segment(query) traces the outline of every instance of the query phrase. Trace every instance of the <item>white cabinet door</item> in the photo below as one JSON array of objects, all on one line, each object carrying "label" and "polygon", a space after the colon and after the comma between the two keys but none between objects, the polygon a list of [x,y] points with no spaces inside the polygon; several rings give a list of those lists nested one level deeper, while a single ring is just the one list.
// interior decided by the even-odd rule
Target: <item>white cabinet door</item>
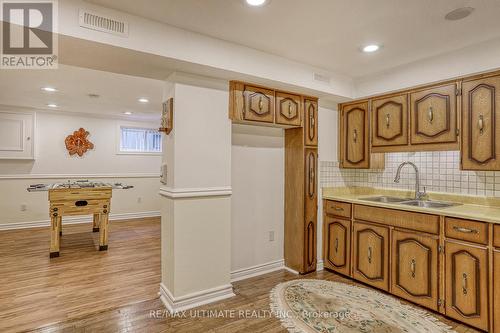
[{"label": "white cabinet door", "polygon": [[0,111],[0,159],[34,159],[34,123],[35,115],[27,113],[6,112]]}]

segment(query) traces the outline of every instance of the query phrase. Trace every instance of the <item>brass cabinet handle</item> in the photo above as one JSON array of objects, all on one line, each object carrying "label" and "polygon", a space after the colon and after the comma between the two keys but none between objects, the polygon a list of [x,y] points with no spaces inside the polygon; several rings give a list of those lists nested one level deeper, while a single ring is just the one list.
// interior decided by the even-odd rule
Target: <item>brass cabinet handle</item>
[{"label": "brass cabinet handle", "polygon": [[464,295],[467,295],[468,290],[467,289],[467,274],[465,273],[463,273],[462,280],[462,291]]},{"label": "brass cabinet handle", "polygon": [[371,265],[372,261],[372,248],[370,247],[368,247],[368,261]]},{"label": "brass cabinet handle", "polygon": [[480,132],[480,134],[483,134],[484,130],[484,118],[482,114],[480,115],[479,116],[478,125]]},{"label": "brass cabinet handle", "polygon": [[311,112],[311,110],[309,110],[309,121],[310,119],[309,124],[310,130],[314,130],[315,123],[314,110]]},{"label": "brass cabinet handle", "polygon": [[412,277],[415,278],[416,274],[416,263],[415,259],[412,259],[410,266]]},{"label": "brass cabinet handle", "polygon": [[312,198],[315,194],[315,188],[316,184],[315,175],[315,168],[316,162],[314,153],[310,152],[308,156],[309,172],[309,179],[308,183],[309,187],[308,190],[310,198]]},{"label": "brass cabinet handle", "polygon": [[291,117],[291,107],[292,107],[290,102],[288,105],[288,116]]},{"label": "brass cabinet handle", "polygon": [[260,96],[259,101],[259,110],[262,111],[263,107],[263,100],[262,96]]},{"label": "brass cabinet handle", "polygon": [[341,207],[334,207],[334,210],[337,211],[343,211],[345,210]]},{"label": "brass cabinet handle", "polygon": [[429,109],[428,114],[428,118],[430,123],[432,123],[434,118],[434,115],[432,105]]},{"label": "brass cabinet handle", "polygon": [[353,134],[353,140],[355,144],[357,141],[357,135],[358,137],[357,131],[358,130],[354,129]]},{"label": "brass cabinet handle", "polygon": [[389,128],[390,126],[390,114],[386,114],[386,127]]},{"label": "brass cabinet handle", "polygon": [[453,226],[453,229],[456,231],[464,233],[469,233],[478,234],[479,232],[478,230],[474,229],[465,228],[456,226]]},{"label": "brass cabinet handle", "polygon": [[339,242],[337,237],[335,240],[335,252],[338,253],[338,248]]}]

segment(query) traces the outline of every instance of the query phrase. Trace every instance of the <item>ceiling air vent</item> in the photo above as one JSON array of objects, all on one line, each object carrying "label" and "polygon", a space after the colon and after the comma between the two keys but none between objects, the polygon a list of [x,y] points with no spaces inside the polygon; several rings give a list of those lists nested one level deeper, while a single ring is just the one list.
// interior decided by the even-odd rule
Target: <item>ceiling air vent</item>
[{"label": "ceiling air vent", "polygon": [[331,78],[329,76],[317,73],[314,73],[313,76],[314,81],[321,82],[321,83],[330,84],[331,82]]},{"label": "ceiling air vent", "polygon": [[79,26],[90,29],[126,37],[128,36],[128,22],[117,19],[113,17],[101,15],[90,11],[81,9],[79,13]]}]

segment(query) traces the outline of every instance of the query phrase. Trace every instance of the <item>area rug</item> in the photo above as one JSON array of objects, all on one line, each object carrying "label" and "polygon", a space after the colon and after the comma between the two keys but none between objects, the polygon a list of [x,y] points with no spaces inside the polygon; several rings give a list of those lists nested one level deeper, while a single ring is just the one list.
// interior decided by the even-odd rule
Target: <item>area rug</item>
[{"label": "area rug", "polygon": [[443,323],[426,311],[415,307],[403,304],[395,298],[372,289],[354,286],[342,283],[320,280],[294,280],[277,285],[271,292],[271,311],[291,333],[313,332],[340,333],[368,332],[373,333],[423,332],[436,333],[448,333],[455,332],[450,327]]}]

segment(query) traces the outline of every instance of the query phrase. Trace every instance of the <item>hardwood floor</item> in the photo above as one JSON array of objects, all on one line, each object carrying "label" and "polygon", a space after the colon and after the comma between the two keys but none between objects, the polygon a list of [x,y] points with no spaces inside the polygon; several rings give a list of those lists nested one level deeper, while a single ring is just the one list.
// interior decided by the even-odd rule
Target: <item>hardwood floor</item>
[{"label": "hardwood floor", "polygon": [[[314,278],[357,284],[341,276],[325,271],[298,276],[283,270],[234,283],[235,297],[186,312],[187,317],[173,318],[167,315],[158,297],[160,277],[160,226],[158,219],[112,222],[108,253],[96,251],[98,243],[97,235],[89,232],[91,225],[78,225],[65,227],[62,242],[61,257],[48,261],[49,230],[45,229],[0,232],[0,332],[18,332],[22,331],[43,332],[174,332],[178,333],[207,332],[286,332],[278,320],[269,315],[269,292],[277,283],[298,278]],[[478,331],[435,315],[461,333],[472,333]],[[214,311],[236,310],[234,317],[214,317]]]},{"label": "hardwood floor", "polygon": [[29,229],[0,232],[0,332],[18,332],[80,317],[137,302],[153,299],[158,295],[160,279],[160,219],[156,218],[126,221],[110,222],[109,250],[105,252],[98,252],[99,233],[92,233],[92,224],[86,224],[63,226],[63,236],[61,242],[61,257],[49,259],[50,232],[48,228]]}]

